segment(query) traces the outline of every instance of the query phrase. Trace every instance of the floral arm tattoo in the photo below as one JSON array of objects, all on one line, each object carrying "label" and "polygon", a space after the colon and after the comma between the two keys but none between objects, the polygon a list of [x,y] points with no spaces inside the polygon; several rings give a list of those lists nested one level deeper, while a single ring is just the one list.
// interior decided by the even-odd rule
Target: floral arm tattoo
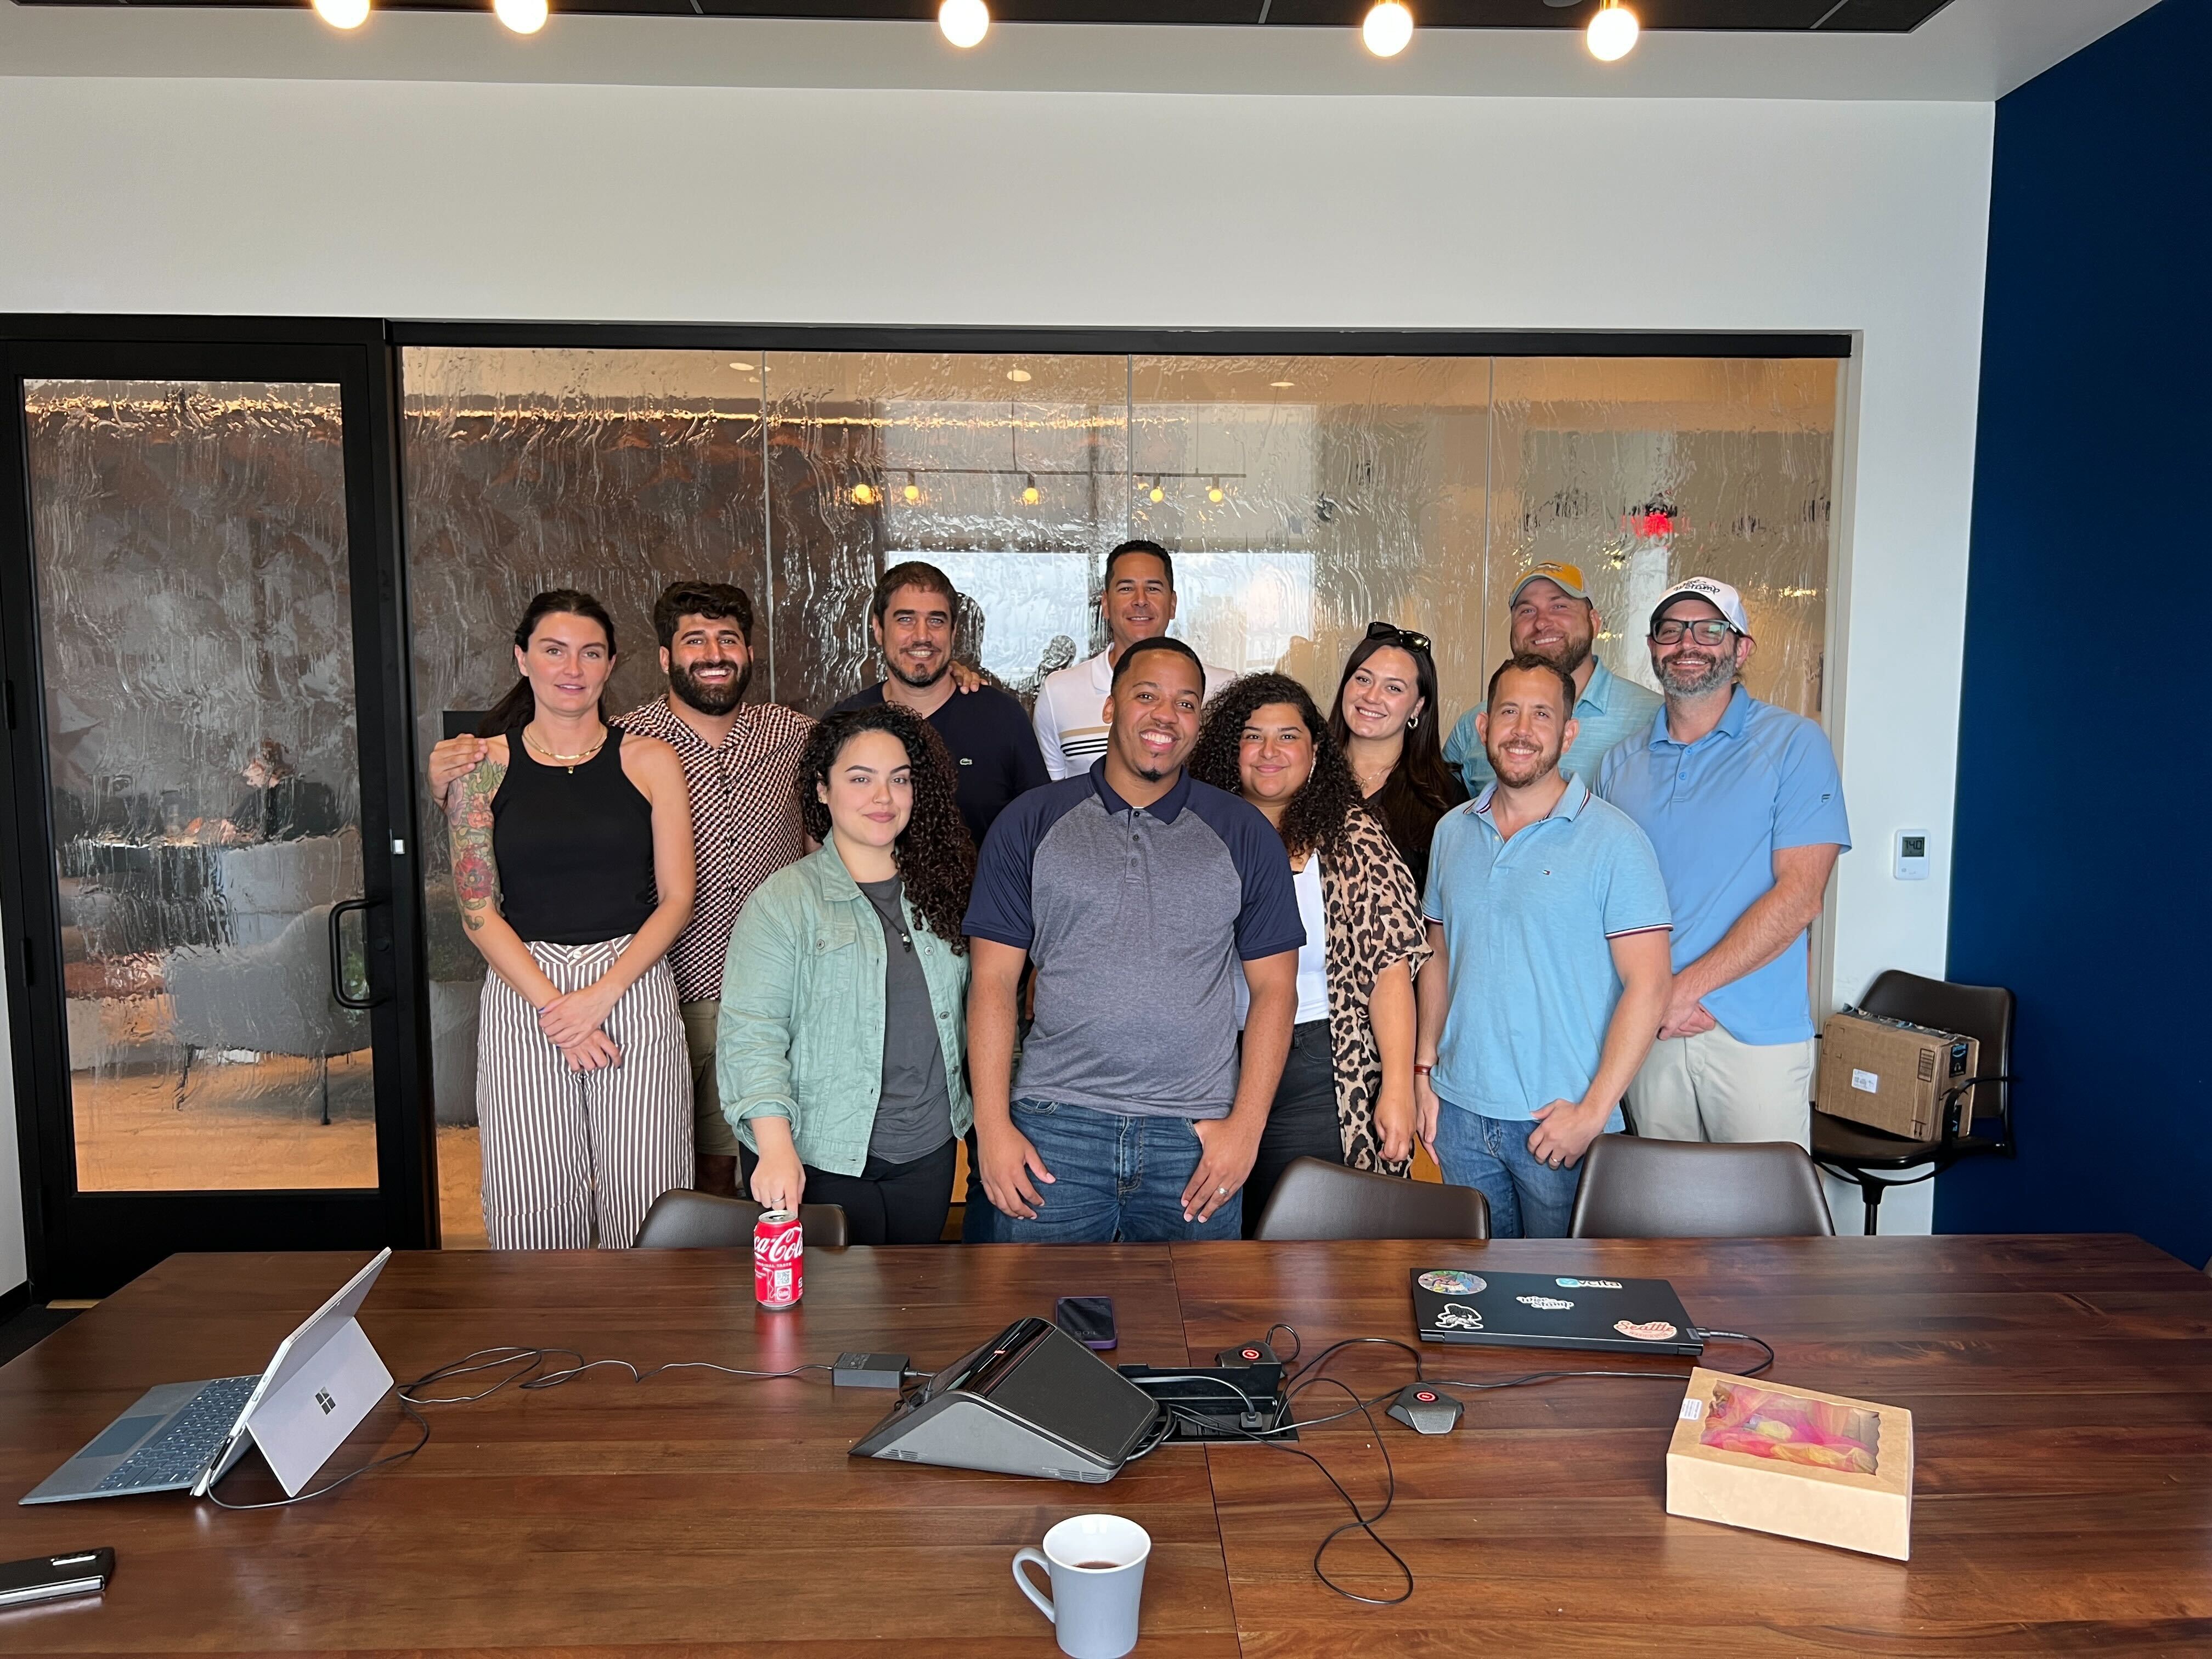
[{"label": "floral arm tattoo", "polygon": [[504,777],[505,765],[488,759],[449,789],[446,805],[450,830],[453,878],[462,920],[471,933],[481,930],[496,908],[497,874],[494,855],[492,799]]}]

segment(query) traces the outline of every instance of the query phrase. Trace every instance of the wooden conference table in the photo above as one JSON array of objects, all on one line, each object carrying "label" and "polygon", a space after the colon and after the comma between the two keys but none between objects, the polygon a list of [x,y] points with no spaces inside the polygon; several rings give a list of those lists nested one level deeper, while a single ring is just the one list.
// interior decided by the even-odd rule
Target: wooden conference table
[{"label": "wooden conference table", "polygon": [[[361,1261],[341,1255],[176,1256],[0,1370],[0,1559],[107,1545],[119,1561],[106,1600],[0,1613],[0,1653],[731,1650],[1049,1656],[1050,1632],[1010,1583],[1011,1553],[1065,1516],[1103,1508],[1135,1518],[1152,1534],[1139,1652],[1188,1656],[1791,1654],[2212,1654],[2212,1281],[2134,1238],[2103,1237],[1630,1243],[1371,1243],[810,1251],[801,1310],[757,1313],[744,1259],[727,1253],[422,1254],[395,1258],[364,1310],[362,1324],[402,1379],[491,1344],[562,1346],[647,1365],[688,1358],[769,1369],[854,1350],[903,1350],[928,1369],[1064,1293],[1115,1297],[1123,1361],[1195,1364],[1282,1320],[1311,1354],[1344,1336],[1412,1336],[1406,1270],[1441,1264],[1674,1280],[1694,1319],[1771,1340],[1779,1379],[1911,1407],[1918,1439],[1912,1561],[1899,1563],[1666,1516],[1662,1453],[1682,1391],[1668,1382],[1583,1380],[1472,1395],[1460,1431],[1430,1440],[1375,1413],[1396,1470],[1397,1504],[1380,1527],[1419,1576],[1405,1605],[1364,1607],[1325,1590],[1310,1571],[1316,1544],[1347,1514],[1310,1463],[1263,1446],[1166,1447],[1101,1488],[848,1459],[848,1445],[883,1413],[890,1397],[807,1377],[757,1382],[683,1370],[637,1383],[607,1368],[555,1389],[430,1409],[434,1435],[419,1456],[299,1507],[234,1514],[175,1494],[27,1510],[12,1503],[152,1382],[249,1370]],[[1376,1436],[1356,1416],[1302,1439],[1370,1510],[1384,1487]],[[1469,1379],[1607,1360],[1462,1349],[1432,1356],[1431,1375]],[[1355,1534],[1329,1552],[1333,1574],[1370,1595],[1399,1588],[1376,1549]],[[1395,1348],[1342,1352],[1330,1368],[1371,1395],[1411,1378]],[[327,1467],[334,1474],[416,1435],[388,1401]],[[222,1488],[234,1503],[276,1494],[251,1462]],[[1716,1367],[1749,1364],[1753,1351],[1727,1343],[1708,1351]]]}]

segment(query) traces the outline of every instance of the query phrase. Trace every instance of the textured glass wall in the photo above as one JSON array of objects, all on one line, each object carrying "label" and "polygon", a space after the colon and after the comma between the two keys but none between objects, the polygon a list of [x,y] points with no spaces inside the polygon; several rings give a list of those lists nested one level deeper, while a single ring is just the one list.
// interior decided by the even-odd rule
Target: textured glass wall
[{"label": "textured glass wall", "polygon": [[[1377,617],[1424,630],[1435,638],[1446,725],[1472,702],[1507,644],[1503,599],[1517,572],[1545,557],[1579,562],[1607,624],[1598,651],[1616,672],[1651,682],[1642,634],[1650,601],[1674,578],[1709,573],[1742,588],[1760,639],[1751,688],[1797,710],[1819,712],[1838,365],[1831,361],[1544,358],[1061,356],[815,352],[732,353],[416,348],[405,353],[405,480],[420,738],[435,741],[444,710],[483,709],[511,682],[510,629],[532,592],[558,584],[595,591],[615,612],[623,647],[613,701],[624,708],[661,689],[647,618],[654,593],[678,576],[738,581],[759,609],[752,695],[816,712],[876,678],[865,612],[876,575],[908,556],[939,563],[963,589],[962,647],[1018,690],[1104,643],[1092,599],[1104,552],[1130,535],[1158,539],[1176,555],[1181,634],[1211,662],[1241,672],[1280,666],[1328,700],[1346,653]],[[441,1118],[471,1121],[472,996],[482,967],[453,921],[442,826],[425,825]],[[450,1210],[449,1237],[476,1224]]]},{"label": "textured glass wall", "polygon": [[[362,892],[354,672],[339,392],[335,386],[171,381],[29,381],[24,391],[29,471],[77,1179],[82,1191],[374,1187],[374,1094],[366,1019],[331,994],[329,908]],[[351,951],[347,994],[360,996],[358,948]]]}]

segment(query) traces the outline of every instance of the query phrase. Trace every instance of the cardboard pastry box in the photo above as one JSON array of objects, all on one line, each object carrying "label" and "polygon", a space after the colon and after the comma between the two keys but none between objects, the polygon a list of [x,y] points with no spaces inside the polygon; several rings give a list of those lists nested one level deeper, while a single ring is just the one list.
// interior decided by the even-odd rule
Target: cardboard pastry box
[{"label": "cardboard pastry box", "polygon": [[[1831,1016],[1823,1028],[1816,1105],[1822,1112],[1917,1140],[1935,1140],[1942,1135],[1946,1092],[1978,1076],[1978,1042],[1972,1037],[1848,1009]],[[1974,1104],[1970,1089],[1960,1102],[1961,1133],[1971,1130]]]},{"label": "cardboard pastry box", "polygon": [[1909,1559],[1913,1452],[1911,1413],[1899,1408],[1700,1369],[1693,1370],[1667,1455],[1667,1511],[1670,1513],[1900,1559]]}]

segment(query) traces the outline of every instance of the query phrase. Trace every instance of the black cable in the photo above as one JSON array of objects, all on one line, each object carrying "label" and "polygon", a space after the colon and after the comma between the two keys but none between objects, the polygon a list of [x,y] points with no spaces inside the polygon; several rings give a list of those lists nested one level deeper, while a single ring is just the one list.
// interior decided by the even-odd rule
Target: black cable
[{"label": "black cable", "polygon": [[1776,1362],[1775,1351],[1765,1340],[1750,1334],[1710,1328],[1692,1328],[1692,1334],[1703,1340],[1733,1340],[1753,1344],[1764,1352],[1765,1358],[1760,1364],[1747,1370],[1730,1373],[1735,1376],[1747,1377],[1759,1376],[1770,1370]]},{"label": "black cable", "polygon": [[1272,1346],[1272,1339],[1275,1331],[1281,1330],[1289,1333],[1294,1345],[1291,1352],[1282,1362],[1287,1366],[1295,1364],[1303,1350],[1302,1338],[1295,1328],[1279,1322],[1270,1326],[1263,1334],[1262,1341]]},{"label": "black cable", "polygon": [[249,1504],[233,1504],[218,1497],[211,1486],[203,1496],[209,1501],[223,1509],[235,1510],[265,1510],[301,1503],[323,1496],[374,1470],[412,1458],[426,1446],[431,1436],[431,1424],[403,1394],[399,1400],[403,1412],[418,1425],[422,1432],[415,1444],[400,1452],[377,1458],[318,1488],[283,1498]]},{"label": "black cable", "polygon": [[[1416,1579],[1408,1564],[1374,1528],[1389,1513],[1395,1499],[1395,1468],[1382,1435],[1374,1422],[1368,1403],[1348,1386],[1335,1378],[1316,1378],[1315,1382],[1341,1388],[1366,1420],[1386,1470],[1386,1491],[1381,1507],[1371,1516],[1367,1515],[1326,1465],[1309,1450],[1271,1438],[1267,1433],[1232,1429],[1172,1407],[1168,1409],[1192,1425],[1212,1431],[1230,1433],[1306,1460],[1320,1471],[1351,1510],[1353,1519],[1331,1530],[1316,1547],[1311,1565],[1316,1578],[1334,1593],[1363,1604],[1381,1607],[1396,1606],[1408,1601],[1414,1593]],[[1361,1530],[1389,1558],[1406,1581],[1403,1593],[1388,1598],[1366,1596],[1347,1589],[1331,1579],[1322,1564],[1328,1549],[1346,1533]]]}]

